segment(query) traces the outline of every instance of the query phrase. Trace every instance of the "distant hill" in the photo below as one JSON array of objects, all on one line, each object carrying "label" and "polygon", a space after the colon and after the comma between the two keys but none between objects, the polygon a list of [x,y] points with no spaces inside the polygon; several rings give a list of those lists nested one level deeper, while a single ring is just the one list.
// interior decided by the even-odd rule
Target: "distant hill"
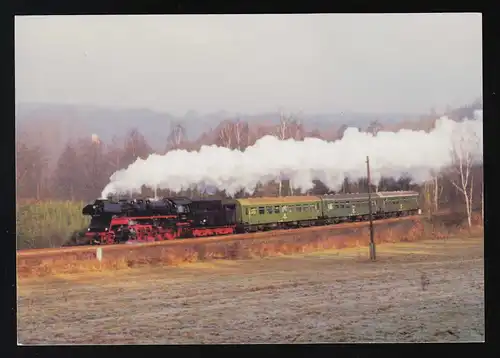
[{"label": "distant hill", "polygon": [[[223,120],[239,118],[249,122],[254,125],[278,123],[279,119],[279,113],[264,113],[256,115],[248,115],[232,113],[222,111],[202,115],[194,111],[190,111],[181,117],[170,114],[143,108],[117,109],[94,106],[51,104],[21,103],[16,106],[16,125],[20,128],[40,127],[41,130],[58,126],[60,133],[57,140],[70,139],[76,136],[89,136],[94,133],[99,135],[104,141],[109,141],[115,136],[121,136],[131,129],[136,127],[145,136],[154,148],[163,149],[173,124],[180,123],[186,128],[188,138],[193,140],[199,137],[202,133],[214,128]],[[374,120],[378,120],[382,123],[390,123],[417,117],[411,114],[371,114],[349,113],[335,113],[331,114],[301,115],[300,119],[308,131],[315,129],[320,131],[329,129],[333,126],[337,127],[343,124],[360,127],[365,127]]]}]

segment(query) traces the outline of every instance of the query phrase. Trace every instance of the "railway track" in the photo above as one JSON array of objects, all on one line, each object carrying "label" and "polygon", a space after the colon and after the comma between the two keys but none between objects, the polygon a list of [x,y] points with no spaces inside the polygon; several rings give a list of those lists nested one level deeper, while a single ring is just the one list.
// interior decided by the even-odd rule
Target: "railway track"
[{"label": "railway track", "polygon": [[[244,239],[261,239],[286,235],[292,233],[298,234],[317,231],[352,229],[367,227],[370,222],[358,222],[337,224],[322,226],[309,227],[296,229],[280,230],[252,233],[219,236],[199,238],[179,239],[175,240],[135,244],[133,245],[122,244],[114,245],[103,245],[102,247],[108,252],[116,250],[124,250],[125,247],[136,248],[134,247],[183,245],[188,244],[198,244],[214,242],[219,242]],[[97,246],[82,246],[58,248],[38,249],[27,249],[17,251],[17,258],[23,258],[45,256],[75,253],[95,252]],[[415,215],[406,217],[383,219],[374,221],[375,226],[403,220],[407,220],[421,218],[421,215]]]}]

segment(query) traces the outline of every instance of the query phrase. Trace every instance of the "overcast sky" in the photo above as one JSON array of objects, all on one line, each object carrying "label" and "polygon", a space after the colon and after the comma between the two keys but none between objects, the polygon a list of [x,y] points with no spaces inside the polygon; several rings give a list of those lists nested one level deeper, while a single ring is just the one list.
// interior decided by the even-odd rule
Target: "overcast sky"
[{"label": "overcast sky", "polygon": [[250,113],[280,109],[310,113],[347,111],[368,112],[427,112],[432,106],[438,110],[467,103],[482,95],[482,34],[480,14],[379,14],[369,15],[310,15],[96,16],[67,16],[17,17],[15,21],[16,101],[103,105],[111,107],[142,107],[182,114],[189,110],[204,112],[223,110]]}]

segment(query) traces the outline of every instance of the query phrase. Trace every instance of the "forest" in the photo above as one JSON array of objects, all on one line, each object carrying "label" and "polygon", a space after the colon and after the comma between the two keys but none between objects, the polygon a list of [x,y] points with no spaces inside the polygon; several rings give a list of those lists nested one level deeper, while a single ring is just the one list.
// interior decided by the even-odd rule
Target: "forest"
[{"label": "forest", "polygon": [[[139,158],[145,158],[154,152],[141,132],[139,119],[137,128],[131,130],[123,137],[116,137],[108,143],[103,142],[96,134],[68,142],[57,158],[47,156],[47,148],[41,145],[35,145],[20,131],[16,138],[17,249],[60,246],[72,233],[85,228],[88,218],[81,216],[81,209],[85,203],[97,198],[115,171],[125,168]],[[380,182],[372,184],[372,190],[416,190],[420,192],[423,211],[429,214],[437,211],[446,210],[465,213],[470,225],[473,211],[482,212],[483,202],[483,165],[475,165],[471,162],[461,160],[469,153],[454,153],[455,158],[454,165],[439,173],[432,173],[432,180],[421,185],[411,184],[412,178],[402,172],[399,178],[381,178]],[[181,122],[173,126],[161,154],[177,149],[196,150],[203,145],[216,145],[234,149],[243,150],[265,135],[273,135],[281,139],[292,138],[299,141],[309,136],[332,141],[341,139],[348,125],[343,125],[327,133],[316,130],[307,131],[298,117],[282,115],[277,125],[262,125],[256,126],[236,118],[223,121],[215,128],[202,134],[195,140],[188,140],[185,129]],[[307,193],[291,188],[286,180],[280,183],[262,183],[256,189],[255,196],[304,195],[326,194],[330,191],[320,182],[315,180],[315,187]],[[397,131],[404,128],[430,131],[438,116],[428,116],[418,120],[403,122],[385,127],[375,120],[362,130],[376,135],[380,131]],[[346,178],[340,192],[367,192],[367,178],[351,182]],[[158,196],[181,195],[192,197],[202,197],[207,195],[194,190],[178,193],[172,193],[166,190],[158,190]],[[144,187],[141,196],[154,196],[152,189]],[[212,196],[221,197],[226,196],[224,192],[217,192]],[[456,115],[455,121],[462,119]]]}]

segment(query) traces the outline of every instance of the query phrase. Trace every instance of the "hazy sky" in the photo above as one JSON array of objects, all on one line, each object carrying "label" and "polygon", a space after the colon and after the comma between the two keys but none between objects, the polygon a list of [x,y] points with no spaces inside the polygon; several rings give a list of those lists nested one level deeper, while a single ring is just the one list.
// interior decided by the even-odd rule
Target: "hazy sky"
[{"label": "hazy sky", "polygon": [[142,107],[182,114],[191,109],[201,112],[224,110],[251,113],[270,110],[303,111],[309,113],[346,111],[427,112],[432,106],[439,110],[448,105],[462,105],[482,95],[482,34],[480,14],[378,14],[370,15],[319,14],[305,15],[96,16],[69,16],[15,17],[16,102],[40,102],[90,104],[114,107]]}]

